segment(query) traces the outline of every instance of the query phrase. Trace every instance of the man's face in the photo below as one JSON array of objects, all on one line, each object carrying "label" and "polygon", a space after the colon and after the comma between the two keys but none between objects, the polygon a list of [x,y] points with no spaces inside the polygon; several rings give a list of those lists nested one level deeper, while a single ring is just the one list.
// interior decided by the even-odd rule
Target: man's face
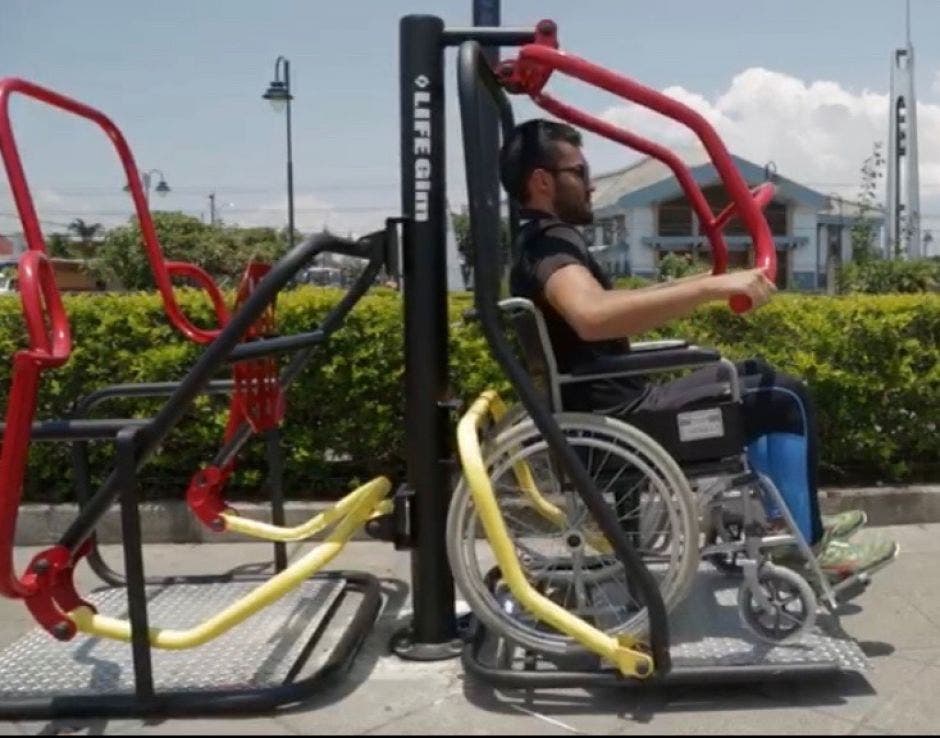
[{"label": "man's face", "polygon": [[592,223],[594,219],[591,202],[591,195],[593,188],[590,183],[590,172],[586,161],[579,147],[563,141],[556,143],[556,164],[549,170],[554,180],[554,189],[553,205],[556,216],[566,222],[575,225],[586,225]]}]

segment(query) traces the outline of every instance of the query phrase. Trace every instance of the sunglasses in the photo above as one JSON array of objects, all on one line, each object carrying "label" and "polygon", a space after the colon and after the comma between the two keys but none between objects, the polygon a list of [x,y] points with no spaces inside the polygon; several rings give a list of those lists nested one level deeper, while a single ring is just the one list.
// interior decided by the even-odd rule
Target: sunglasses
[{"label": "sunglasses", "polygon": [[566,167],[542,167],[546,170],[555,173],[570,172],[580,179],[586,185],[590,184],[590,168],[582,163],[581,165]]}]

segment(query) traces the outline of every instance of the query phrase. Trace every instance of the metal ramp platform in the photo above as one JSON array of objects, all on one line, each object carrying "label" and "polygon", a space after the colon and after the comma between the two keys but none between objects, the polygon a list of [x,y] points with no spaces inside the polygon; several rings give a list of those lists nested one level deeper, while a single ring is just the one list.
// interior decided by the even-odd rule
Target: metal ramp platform
[{"label": "metal ramp platform", "polygon": [[[182,651],[151,650],[153,695],[139,694],[130,644],[81,635],[63,644],[38,627],[0,652],[0,717],[9,720],[88,715],[207,714],[265,710],[312,696],[344,673],[374,621],[381,603],[378,581],[369,575],[347,572],[340,575],[320,575],[208,644]],[[263,578],[221,582],[182,582],[146,586],[151,627],[187,628],[215,614],[256,587]],[[124,588],[97,589],[89,598],[103,614],[125,619],[129,616]]]},{"label": "metal ramp platform", "polygon": [[862,672],[868,669],[867,659],[856,642],[844,634],[824,630],[825,625],[818,623],[811,634],[796,642],[773,645],[756,638],[743,624],[738,613],[737,594],[740,579],[717,571],[703,561],[689,594],[670,616],[671,672],[662,678],[645,681],[626,679],[593,656],[576,658],[549,658],[529,653],[479,627],[463,653],[465,669],[491,685],[509,688],[528,687],[555,688],[589,686],[620,686],[630,688],[674,684],[702,684],[722,682],[766,681],[831,675],[842,672]]}]

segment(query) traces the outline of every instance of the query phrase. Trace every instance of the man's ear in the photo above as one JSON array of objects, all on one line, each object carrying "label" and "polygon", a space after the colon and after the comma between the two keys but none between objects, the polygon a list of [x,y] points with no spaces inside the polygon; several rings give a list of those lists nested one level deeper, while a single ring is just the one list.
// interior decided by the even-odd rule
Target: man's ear
[{"label": "man's ear", "polygon": [[531,172],[528,182],[528,190],[530,194],[538,193],[544,195],[549,195],[552,193],[553,181],[549,173],[545,169],[537,168]]}]

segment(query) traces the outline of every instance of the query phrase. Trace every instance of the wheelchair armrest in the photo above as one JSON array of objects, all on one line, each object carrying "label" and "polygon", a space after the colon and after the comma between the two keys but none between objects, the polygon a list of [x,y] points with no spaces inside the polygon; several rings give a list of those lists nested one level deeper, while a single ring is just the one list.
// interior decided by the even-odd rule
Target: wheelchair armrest
[{"label": "wheelchair armrest", "polygon": [[640,374],[648,372],[663,371],[701,365],[719,361],[723,358],[717,350],[691,346],[683,348],[667,348],[659,350],[644,350],[622,354],[601,357],[589,363],[580,365],[573,368],[571,375],[580,379],[598,375]]},{"label": "wheelchair armrest", "polygon": [[630,347],[631,352],[658,351],[669,349],[674,349],[685,348],[689,346],[688,342],[683,339],[663,339],[640,342],[631,342]]}]

